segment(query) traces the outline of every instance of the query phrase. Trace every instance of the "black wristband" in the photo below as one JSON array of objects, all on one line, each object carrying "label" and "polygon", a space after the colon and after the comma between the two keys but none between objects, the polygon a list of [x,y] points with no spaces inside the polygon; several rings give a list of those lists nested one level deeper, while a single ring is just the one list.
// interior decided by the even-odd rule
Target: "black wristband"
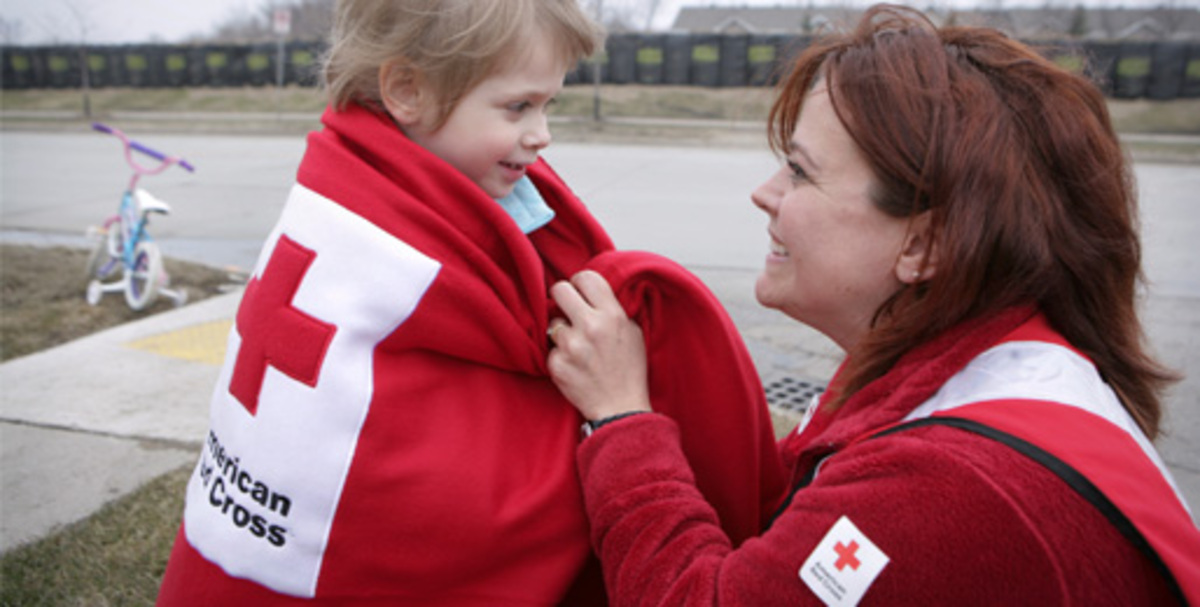
[{"label": "black wristband", "polygon": [[597,420],[588,420],[583,423],[580,428],[581,436],[581,440],[586,439],[594,433],[601,427],[612,422],[628,417],[644,413],[650,413],[650,411],[632,411],[614,415]]}]

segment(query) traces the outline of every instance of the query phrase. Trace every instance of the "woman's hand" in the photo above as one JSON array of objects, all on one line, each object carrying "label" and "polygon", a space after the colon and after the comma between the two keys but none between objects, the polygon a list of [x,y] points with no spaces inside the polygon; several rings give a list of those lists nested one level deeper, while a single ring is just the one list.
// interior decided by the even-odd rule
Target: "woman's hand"
[{"label": "woman's hand", "polygon": [[641,330],[625,313],[606,280],[595,271],[582,271],[569,281],[562,281],[552,286],[550,292],[567,318],[552,320],[548,334],[555,346],[549,354],[548,365],[551,377],[560,390],[588,420],[597,420],[626,412],[650,410],[645,347]]}]

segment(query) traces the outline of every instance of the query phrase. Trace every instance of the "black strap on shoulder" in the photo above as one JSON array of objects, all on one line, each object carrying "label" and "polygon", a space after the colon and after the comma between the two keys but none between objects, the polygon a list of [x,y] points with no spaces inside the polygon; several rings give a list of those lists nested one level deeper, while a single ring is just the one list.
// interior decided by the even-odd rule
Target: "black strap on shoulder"
[{"label": "black strap on shoulder", "polygon": [[1167,582],[1169,589],[1182,605],[1188,604],[1180,586],[1171,571],[1134,524],[1089,480],[1081,473],[1055,456],[1035,445],[1016,436],[975,421],[962,418],[938,416],[919,419],[892,427],[875,434],[869,438],[877,438],[916,428],[934,425],[950,426],[988,438],[1008,446],[1051,471],[1096,508],[1141,552],[1146,556]]},{"label": "black strap on shoulder", "polygon": [[806,487],[814,480],[818,470],[824,458],[820,458],[804,476],[795,483],[781,504],[767,522],[763,529],[763,533],[770,529],[778,518],[789,508],[797,492]]}]

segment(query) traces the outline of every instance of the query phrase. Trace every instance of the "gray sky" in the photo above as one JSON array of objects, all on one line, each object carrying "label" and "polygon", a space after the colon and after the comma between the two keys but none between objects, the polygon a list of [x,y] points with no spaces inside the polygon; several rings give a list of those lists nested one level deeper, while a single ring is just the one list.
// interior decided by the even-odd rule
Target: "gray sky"
[{"label": "gray sky", "polygon": [[[89,43],[106,44],[160,42],[178,42],[191,36],[209,32],[219,24],[241,15],[258,15],[264,6],[279,5],[281,0],[0,0],[0,18],[3,22],[2,40],[25,44],[49,44],[59,42],[76,42],[85,37]],[[663,29],[671,24],[681,5],[808,5],[811,0],[659,0],[659,9],[653,26]],[[1080,0],[917,0],[915,6],[994,6],[1046,5],[1075,6]],[[1179,7],[1200,6],[1200,0],[1082,0],[1085,5],[1099,7],[1173,5]],[[651,0],[602,0],[607,10],[620,10],[642,22]],[[871,0],[832,0],[837,3],[867,6]],[[585,4],[592,5],[597,0],[584,0]],[[813,0],[818,5],[827,3]]]},{"label": "gray sky", "polygon": [[86,24],[86,40],[91,43],[106,44],[160,42],[178,42],[191,36],[209,32],[217,25],[239,15],[257,14],[261,7],[269,4],[269,0],[0,0],[0,16],[5,22],[7,36],[22,44],[35,44],[80,41]]}]

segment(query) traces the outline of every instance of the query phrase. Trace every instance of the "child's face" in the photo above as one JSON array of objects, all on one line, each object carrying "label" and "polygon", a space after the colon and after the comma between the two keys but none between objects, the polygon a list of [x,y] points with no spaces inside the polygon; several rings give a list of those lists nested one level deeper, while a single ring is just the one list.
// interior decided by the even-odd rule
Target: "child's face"
[{"label": "child's face", "polygon": [[539,45],[529,51],[522,61],[516,61],[483,81],[463,97],[444,125],[435,131],[428,128],[431,111],[415,124],[406,125],[405,132],[415,142],[449,163],[481,187],[490,196],[498,199],[509,195],[517,181],[524,177],[526,168],[537,160],[540,151],[551,143],[547,120],[548,107],[562,88],[566,67],[547,45]]}]

